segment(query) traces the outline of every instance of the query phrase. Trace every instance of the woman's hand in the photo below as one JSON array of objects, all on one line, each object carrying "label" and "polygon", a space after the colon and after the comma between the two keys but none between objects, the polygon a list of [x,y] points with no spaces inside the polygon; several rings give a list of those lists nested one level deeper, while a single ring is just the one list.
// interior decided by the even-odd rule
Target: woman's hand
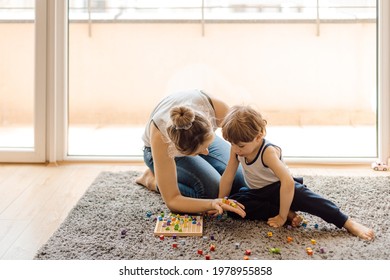
[{"label": "woman's hand", "polygon": [[247,215],[246,214],[244,210],[246,208],[242,204],[236,201],[227,199],[217,198],[219,199],[215,199],[212,203],[213,210],[211,210],[207,212],[210,216],[211,214],[215,215],[219,215],[223,214],[224,211],[229,211],[233,212],[237,214],[243,218]]}]

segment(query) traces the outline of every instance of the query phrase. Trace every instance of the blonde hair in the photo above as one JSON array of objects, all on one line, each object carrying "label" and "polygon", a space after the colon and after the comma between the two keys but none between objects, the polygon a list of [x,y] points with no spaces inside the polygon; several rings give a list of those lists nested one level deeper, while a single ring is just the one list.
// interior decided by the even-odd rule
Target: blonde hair
[{"label": "blonde hair", "polygon": [[210,121],[200,113],[195,111],[188,107],[184,106],[174,107],[170,110],[170,114],[171,124],[167,128],[167,132],[168,136],[177,150],[181,153],[187,155],[193,154],[197,150],[199,146],[203,144],[207,139],[213,135],[213,127]]},{"label": "blonde hair", "polygon": [[222,123],[222,134],[223,138],[229,142],[234,144],[252,142],[258,134],[266,135],[266,129],[267,121],[263,118],[261,114],[252,108],[248,106],[232,106]]}]

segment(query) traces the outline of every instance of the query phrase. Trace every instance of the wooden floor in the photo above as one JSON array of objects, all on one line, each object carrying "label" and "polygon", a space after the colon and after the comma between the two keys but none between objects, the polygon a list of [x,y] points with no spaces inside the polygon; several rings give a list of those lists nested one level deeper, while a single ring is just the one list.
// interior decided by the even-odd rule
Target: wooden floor
[{"label": "wooden floor", "polygon": [[[61,222],[65,219],[69,212],[100,172],[105,171],[118,171],[135,170],[142,171],[146,168],[141,164],[108,163],[92,164],[78,163],[68,164],[56,166],[48,166],[41,164],[0,164],[0,259],[7,260],[28,260],[33,258],[36,252],[48,239],[59,226]],[[293,173],[305,174],[346,175],[370,175],[379,176],[388,175],[390,172],[376,172],[367,167],[336,167],[323,166],[297,167],[291,168]]]}]

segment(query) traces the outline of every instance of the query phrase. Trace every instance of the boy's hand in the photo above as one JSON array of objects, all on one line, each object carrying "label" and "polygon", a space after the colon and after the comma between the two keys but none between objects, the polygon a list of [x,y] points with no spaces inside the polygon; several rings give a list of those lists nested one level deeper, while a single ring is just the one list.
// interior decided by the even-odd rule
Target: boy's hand
[{"label": "boy's hand", "polygon": [[278,227],[282,227],[285,223],[287,219],[285,218],[283,218],[279,215],[276,216],[268,219],[267,223],[269,226],[277,228]]}]

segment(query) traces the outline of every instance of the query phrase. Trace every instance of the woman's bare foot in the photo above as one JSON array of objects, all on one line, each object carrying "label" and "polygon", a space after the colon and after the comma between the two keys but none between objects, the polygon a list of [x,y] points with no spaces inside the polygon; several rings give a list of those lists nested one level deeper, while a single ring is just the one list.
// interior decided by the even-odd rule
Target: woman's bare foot
[{"label": "woman's bare foot", "polygon": [[157,191],[156,182],[155,177],[151,170],[148,168],[143,174],[141,177],[137,178],[135,182],[138,184],[143,186],[152,191],[158,192]]},{"label": "woman's bare foot", "polygon": [[344,227],[345,229],[352,234],[365,240],[370,240],[374,239],[374,231],[371,229],[357,222],[352,220],[353,219],[349,219],[345,222]]},{"label": "woman's bare foot", "polygon": [[288,221],[290,221],[292,227],[297,227],[301,224],[303,220],[302,216],[301,216],[297,214],[296,213],[296,212],[290,210],[288,214]]}]

